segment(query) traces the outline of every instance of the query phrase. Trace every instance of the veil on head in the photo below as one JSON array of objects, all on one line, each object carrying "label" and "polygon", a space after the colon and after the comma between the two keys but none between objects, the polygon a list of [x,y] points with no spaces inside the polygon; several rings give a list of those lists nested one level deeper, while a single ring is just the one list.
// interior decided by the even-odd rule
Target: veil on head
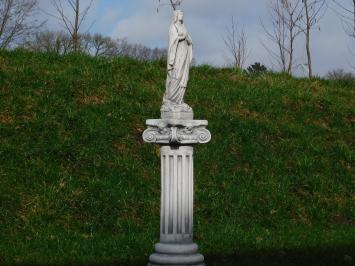
[{"label": "veil on head", "polygon": [[174,13],[173,19],[172,23],[175,24],[177,21],[178,23],[178,18],[179,14],[182,14],[183,16],[183,11],[179,10],[175,10]]}]

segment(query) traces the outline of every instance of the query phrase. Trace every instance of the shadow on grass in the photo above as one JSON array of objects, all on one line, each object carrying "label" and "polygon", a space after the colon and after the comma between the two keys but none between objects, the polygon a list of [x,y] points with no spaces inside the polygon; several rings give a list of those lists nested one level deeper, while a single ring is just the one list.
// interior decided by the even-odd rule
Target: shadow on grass
[{"label": "shadow on grass", "polygon": [[355,243],[354,246],[322,249],[311,249],[289,250],[267,250],[255,252],[250,251],[245,253],[225,256],[217,255],[210,255],[205,256],[207,265],[210,266],[221,266],[219,265],[228,266],[275,266],[273,265],[282,266],[296,266],[300,265],[309,266],[328,266],[354,265]]},{"label": "shadow on grass", "polygon": [[[310,249],[288,250],[265,250],[253,252],[253,251],[236,254],[223,255],[219,254],[213,255],[205,255],[205,261],[207,266],[269,266],[300,266],[329,266],[354,265],[355,253],[355,242],[354,245],[345,247]],[[77,266],[81,265],[92,266],[147,266],[147,260],[139,260],[141,261],[127,262],[112,261],[110,262],[96,262],[84,264],[80,263],[70,262],[54,264],[16,264],[16,266]]]}]

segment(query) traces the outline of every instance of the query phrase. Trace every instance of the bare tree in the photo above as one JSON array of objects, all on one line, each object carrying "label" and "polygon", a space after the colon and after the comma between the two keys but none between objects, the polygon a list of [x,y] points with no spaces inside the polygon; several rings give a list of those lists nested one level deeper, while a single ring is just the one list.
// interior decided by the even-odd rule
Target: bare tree
[{"label": "bare tree", "polygon": [[[162,59],[167,57],[167,48],[150,48],[140,44],[129,44],[126,39],[114,39],[97,34],[92,35],[89,33],[79,35],[78,51],[93,56],[113,57],[118,56],[124,56],[143,61],[153,61]],[[72,38],[68,32],[64,31],[42,31],[35,34],[24,43],[23,43],[21,47],[32,51],[48,53],[55,53],[63,55],[67,54],[69,52],[73,51]]]},{"label": "bare tree", "polygon": [[117,47],[116,51],[116,55],[123,56],[131,57],[132,58],[143,61],[150,61],[159,60],[167,57],[167,49],[165,48],[155,48],[153,49],[140,44],[129,44],[125,39],[116,41]]},{"label": "bare tree", "polygon": [[306,49],[308,64],[307,62],[308,68],[308,74],[310,78],[313,76],[312,59],[312,54],[310,44],[311,46],[311,34],[312,28],[314,28],[319,22],[323,15],[322,11],[325,6],[325,0],[302,0],[304,8],[303,9],[304,15],[301,22],[299,26],[302,31],[305,35],[306,45]]},{"label": "bare tree", "polygon": [[[332,0],[333,5],[329,5],[332,10],[339,16],[343,24],[344,30],[346,33],[351,39],[354,45],[355,43],[355,0],[350,0],[346,3],[342,1],[336,0]],[[348,48],[351,55],[355,56],[354,46]],[[355,67],[354,63],[350,63],[350,65],[355,71]]]},{"label": "bare tree", "polygon": [[288,49],[289,60],[287,72],[292,75],[294,64],[294,59],[295,43],[296,39],[301,33],[302,31],[296,26],[299,24],[303,17],[302,10],[302,1],[300,0],[282,0],[283,9],[285,13],[284,13],[286,17],[285,21],[287,26],[288,34]]},{"label": "bare tree", "polygon": [[118,56],[123,56],[127,54],[129,49],[130,45],[127,40],[126,38],[121,38],[123,39],[116,39],[115,41],[117,45],[116,54]]},{"label": "bare tree", "polygon": [[227,34],[225,38],[224,37],[224,42],[227,48],[230,55],[231,55],[233,59],[233,63],[234,67],[242,69],[244,66],[249,55],[249,51],[247,47],[247,35],[246,35],[244,27],[240,29],[239,28],[238,24],[232,16],[231,23],[231,24],[229,28],[227,28]]},{"label": "bare tree", "polygon": [[163,3],[162,4],[163,0],[157,0],[159,1],[159,5],[157,11],[159,11],[159,9],[161,6],[165,6],[168,5],[172,7],[174,9],[172,10],[176,10],[178,6],[180,6],[183,1],[184,0],[166,0],[169,2],[167,3]]},{"label": "bare tree", "polygon": [[355,81],[355,75],[354,73],[348,72],[342,69],[335,69],[337,70],[330,71],[326,74],[325,78],[329,80],[340,80],[351,81]]},{"label": "bare tree", "polygon": [[116,54],[117,54],[117,49],[118,44],[113,40],[109,37],[105,37],[100,34],[95,34],[92,38],[91,40],[92,44],[92,54],[95,56],[112,56]]},{"label": "bare tree", "polygon": [[[78,37],[77,52],[81,51],[80,52],[82,53],[91,54],[91,50],[93,46],[92,39],[93,41],[93,38],[91,34],[87,32],[88,33],[79,34]],[[74,50],[74,45],[72,48],[73,52]]]},{"label": "bare tree", "polygon": [[34,30],[38,29],[42,24],[38,23],[38,21],[33,19],[32,16],[36,11],[38,6],[37,0],[0,0],[0,48],[7,48],[11,45],[32,34]]},{"label": "bare tree", "polygon": [[[78,52],[80,47],[80,31],[83,23],[87,17],[89,11],[92,5],[93,1],[94,0],[90,0],[89,4],[82,8],[80,0],[50,0],[52,5],[55,10],[55,14],[52,14],[45,11],[44,12],[60,21],[65,29],[67,30],[70,35],[72,40],[73,50],[74,52]],[[65,8],[69,8],[72,11],[73,15],[71,18]]]},{"label": "bare tree", "polygon": [[[349,4],[346,4],[342,1],[336,0],[332,0],[332,1],[335,5],[334,9],[332,6],[332,8],[338,15],[341,18],[344,25],[345,32],[351,37],[355,39],[355,0],[349,0],[348,2]],[[352,1],[352,4],[349,3]]]},{"label": "bare tree", "polygon": [[299,29],[298,24],[301,20],[303,16],[302,13],[302,0],[274,0],[270,6],[271,30],[261,21],[261,24],[268,39],[276,46],[276,50],[271,48],[264,43],[262,44],[269,54],[274,64],[284,72],[292,74],[294,66],[295,41],[302,31]]},{"label": "bare tree", "polygon": [[261,25],[268,39],[276,46],[276,50],[270,47],[264,42],[261,43],[271,57],[272,64],[278,68],[280,68],[282,72],[286,72],[287,68],[288,61],[286,44],[287,42],[287,27],[284,14],[283,15],[282,7],[279,0],[276,0],[270,7],[271,31],[261,20]]},{"label": "bare tree", "polygon": [[157,60],[166,59],[167,57],[167,49],[161,48],[155,48],[151,50],[151,60]]},{"label": "bare tree", "polygon": [[57,32],[51,31],[42,31],[37,33],[30,39],[25,42],[22,46],[24,48],[32,51],[50,53],[56,53],[66,55],[71,49],[72,45],[70,36],[65,32],[61,31]]}]

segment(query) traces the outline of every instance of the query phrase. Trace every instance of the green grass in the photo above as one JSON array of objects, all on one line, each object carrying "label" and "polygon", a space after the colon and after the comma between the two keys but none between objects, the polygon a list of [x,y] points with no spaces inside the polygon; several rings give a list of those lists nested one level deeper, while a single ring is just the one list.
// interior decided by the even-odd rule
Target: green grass
[{"label": "green grass", "polygon": [[[1,51],[0,56],[0,265],[144,265],[159,237],[160,163],[158,146],[143,143],[141,136],[148,118],[158,118],[161,101],[164,90],[165,62],[142,63],[126,58],[102,59],[79,55],[60,56],[49,54],[38,54],[21,51],[9,52]],[[344,265],[344,256],[355,256],[355,180],[353,176],[354,150],[354,99],[355,83],[350,82],[298,79],[278,74],[251,76],[236,72],[232,69],[218,69],[206,66],[192,68],[186,100],[194,109],[196,119],[208,119],[213,139],[211,143],[196,147],[195,162],[196,190],[195,205],[195,239],[206,259],[208,265]]]}]

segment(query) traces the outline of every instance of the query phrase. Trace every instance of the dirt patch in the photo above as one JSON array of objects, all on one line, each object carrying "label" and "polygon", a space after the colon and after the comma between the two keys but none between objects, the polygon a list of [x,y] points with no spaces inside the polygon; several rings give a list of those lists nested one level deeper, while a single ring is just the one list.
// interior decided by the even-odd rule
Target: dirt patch
[{"label": "dirt patch", "polygon": [[330,130],[330,125],[329,127],[328,121],[327,121],[323,119],[318,119],[320,120],[307,121],[308,123],[313,125],[319,128],[325,129],[326,130]]},{"label": "dirt patch", "polygon": [[16,212],[17,217],[21,218],[24,221],[29,221],[32,217],[36,215],[42,211],[41,204],[40,196],[38,195],[33,196],[25,195],[24,194],[23,199],[21,206]]},{"label": "dirt patch", "polygon": [[355,220],[351,219],[351,217],[346,217],[345,215],[341,214],[337,214],[332,217],[332,221],[334,224],[341,225],[345,225],[345,226],[349,225],[353,227],[355,227]]},{"label": "dirt patch", "polygon": [[234,109],[232,110],[232,114],[240,117],[247,118],[259,119],[263,117],[262,114],[259,113],[248,109],[247,107],[242,104],[238,103]]},{"label": "dirt patch", "polygon": [[241,76],[243,75],[238,75],[234,74],[234,75],[229,76],[229,80],[236,82],[245,80],[245,77]]},{"label": "dirt patch", "polygon": [[103,94],[98,93],[96,94],[88,95],[82,94],[78,96],[77,95],[77,100],[80,105],[82,106],[97,105],[101,104],[105,104],[106,100],[106,96]]},{"label": "dirt patch", "polygon": [[14,120],[11,116],[4,114],[0,114],[0,124],[13,124]]},{"label": "dirt patch", "polygon": [[24,115],[21,117],[24,122],[29,122],[33,120],[33,117],[28,115]]},{"label": "dirt patch", "polygon": [[6,69],[6,64],[7,66],[5,59],[4,58],[0,56],[0,71],[5,71]]},{"label": "dirt patch", "polygon": [[346,117],[346,121],[350,124],[351,124],[355,123],[355,115],[353,114],[348,114]]},{"label": "dirt patch", "polygon": [[122,142],[118,141],[115,141],[117,142],[113,142],[115,143],[113,144],[115,148],[119,153],[123,153],[126,149],[126,144]]},{"label": "dirt patch", "polygon": [[133,135],[135,139],[138,144],[143,144],[144,142],[142,136],[143,133],[145,128],[144,127],[143,125],[137,124],[136,124],[133,129],[132,132],[133,130]]}]

